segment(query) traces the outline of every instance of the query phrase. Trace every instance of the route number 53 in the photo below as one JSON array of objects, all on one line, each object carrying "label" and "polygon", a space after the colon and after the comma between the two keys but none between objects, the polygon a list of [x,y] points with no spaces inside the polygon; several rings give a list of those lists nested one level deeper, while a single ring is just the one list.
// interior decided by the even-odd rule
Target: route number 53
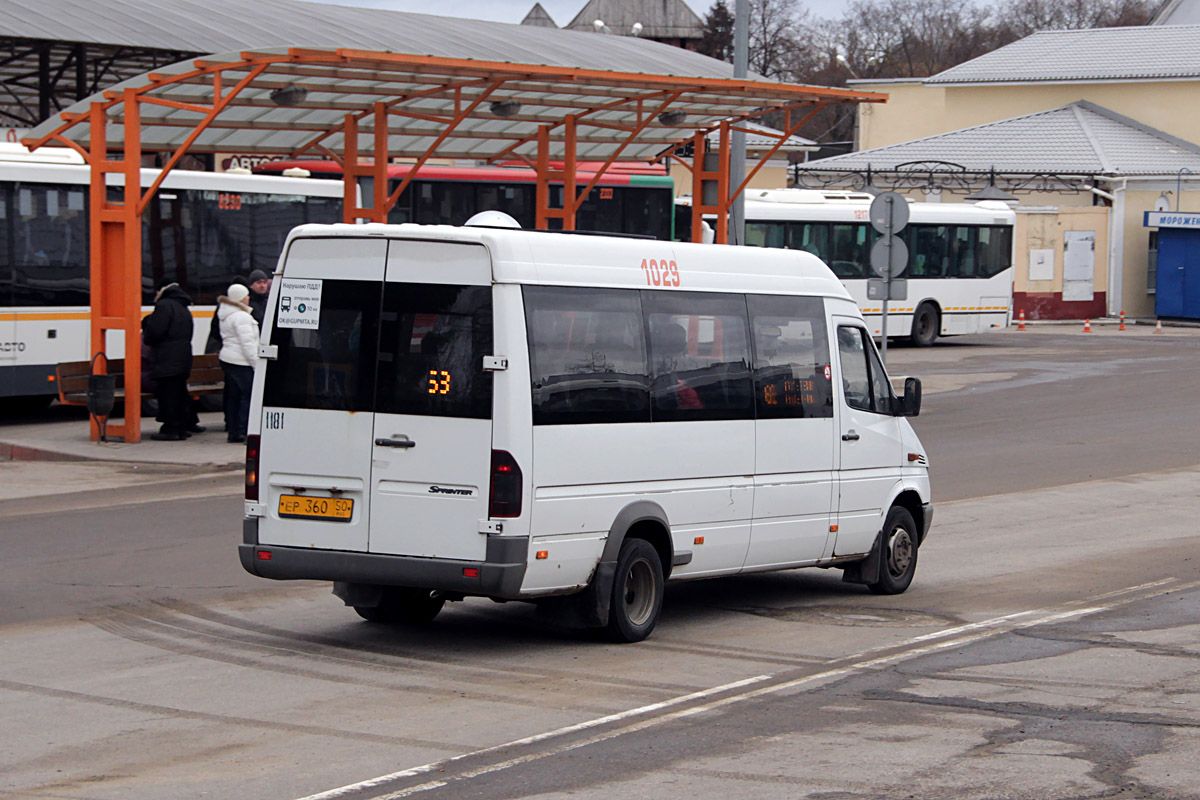
[{"label": "route number 53", "polygon": [[679,269],[675,260],[663,261],[652,259],[642,259],[641,268],[646,277],[647,285],[670,287],[679,287],[681,282]]}]

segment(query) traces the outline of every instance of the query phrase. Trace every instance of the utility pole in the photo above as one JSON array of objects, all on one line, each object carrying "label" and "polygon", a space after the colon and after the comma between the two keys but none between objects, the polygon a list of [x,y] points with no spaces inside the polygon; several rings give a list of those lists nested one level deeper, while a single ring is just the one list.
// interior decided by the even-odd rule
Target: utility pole
[{"label": "utility pole", "polygon": [[[748,50],[749,0],[736,0],[735,7],[734,42],[734,78],[746,78],[748,74]],[[730,191],[738,189],[745,177],[746,146],[745,133],[739,130],[733,130],[731,138],[730,179]],[[729,244],[745,245],[744,231],[745,225],[744,192],[733,201],[729,222]]]}]

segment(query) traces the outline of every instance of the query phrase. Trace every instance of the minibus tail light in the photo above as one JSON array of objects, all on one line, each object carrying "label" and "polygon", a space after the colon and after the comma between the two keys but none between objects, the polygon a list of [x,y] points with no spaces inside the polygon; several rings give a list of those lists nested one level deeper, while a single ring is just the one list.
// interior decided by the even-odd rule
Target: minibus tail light
[{"label": "minibus tail light", "polygon": [[246,440],[245,489],[245,500],[257,502],[259,498],[259,490],[258,481],[259,475],[260,435],[248,435]]},{"label": "minibus tail light", "polygon": [[521,515],[522,497],[522,473],[514,458],[507,451],[493,450],[491,457],[491,472],[489,506],[489,517],[517,517]]}]

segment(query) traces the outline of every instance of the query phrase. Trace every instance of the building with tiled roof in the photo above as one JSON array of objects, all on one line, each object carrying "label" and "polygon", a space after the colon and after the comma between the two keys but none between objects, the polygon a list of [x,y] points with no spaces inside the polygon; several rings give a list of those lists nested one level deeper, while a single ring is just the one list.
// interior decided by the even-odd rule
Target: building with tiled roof
[{"label": "building with tiled roof", "polygon": [[[1030,319],[1080,319],[1125,311],[1134,316],[1153,316],[1157,307],[1156,231],[1143,227],[1146,211],[1179,209],[1200,211],[1200,145],[1082,99],[1060,107],[801,164],[793,168],[799,186],[891,189],[923,199],[956,202],[985,197],[1006,197],[1017,213],[1014,260],[1014,314],[1024,310]],[[1068,257],[1067,248],[1080,238],[1093,244],[1082,260],[1077,249]],[[1073,270],[1069,287],[1067,261]]]},{"label": "building with tiled roof", "polygon": [[557,24],[539,2],[534,5],[520,24],[528,26],[558,28]]},{"label": "building with tiled roof", "polygon": [[[972,180],[977,188],[994,166],[1000,187],[1025,184],[1026,192],[1016,192],[1019,227],[1025,224],[1028,247],[1018,246],[1016,285],[1022,286],[1022,264],[1030,249],[1046,251],[1062,246],[1060,233],[1078,222],[1079,207],[1107,209],[1106,232],[1098,232],[1096,272],[1108,313],[1154,314],[1156,306],[1154,232],[1142,227],[1142,213],[1166,205],[1200,211],[1200,184],[1192,180],[1200,171],[1200,24],[1179,24],[1200,22],[1200,0],[1169,0],[1149,26],[1040,32],[927,78],[852,81],[853,87],[888,93],[888,103],[865,105],[858,110],[857,153],[810,164],[847,167],[870,160],[874,171],[884,156],[895,161],[945,162],[970,169],[955,177],[950,169],[927,170],[925,184],[917,193],[967,194],[956,189]],[[1041,186],[1046,192],[1027,191],[1037,174],[1059,176]],[[1053,294],[1061,289],[1061,274],[1057,285],[1039,283],[1033,288]],[[1065,314],[1065,305],[1049,303],[1047,314]]]},{"label": "building with tiled roof", "polygon": [[589,0],[564,29],[614,35],[635,36],[694,50],[703,34],[703,20],[682,0]]}]

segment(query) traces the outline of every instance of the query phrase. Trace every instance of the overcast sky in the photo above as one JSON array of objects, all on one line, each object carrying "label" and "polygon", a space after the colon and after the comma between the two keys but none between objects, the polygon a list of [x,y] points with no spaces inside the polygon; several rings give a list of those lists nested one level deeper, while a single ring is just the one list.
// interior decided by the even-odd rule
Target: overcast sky
[{"label": "overcast sky", "polygon": [[[433,2],[426,0],[317,0],[325,2],[449,16],[465,17],[503,22],[519,23],[538,0],[440,0]],[[586,0],[540,0],[541,4],[559,26],[567,24],[585,6]],[[844,0],[807,0],[802,4],[818,16],[834,17],[839,15],[844,5]],[[685,0],[702,18],[712,4],[712,0]],[[734,0],[727,0],[727,5],[733,10]]]}]

